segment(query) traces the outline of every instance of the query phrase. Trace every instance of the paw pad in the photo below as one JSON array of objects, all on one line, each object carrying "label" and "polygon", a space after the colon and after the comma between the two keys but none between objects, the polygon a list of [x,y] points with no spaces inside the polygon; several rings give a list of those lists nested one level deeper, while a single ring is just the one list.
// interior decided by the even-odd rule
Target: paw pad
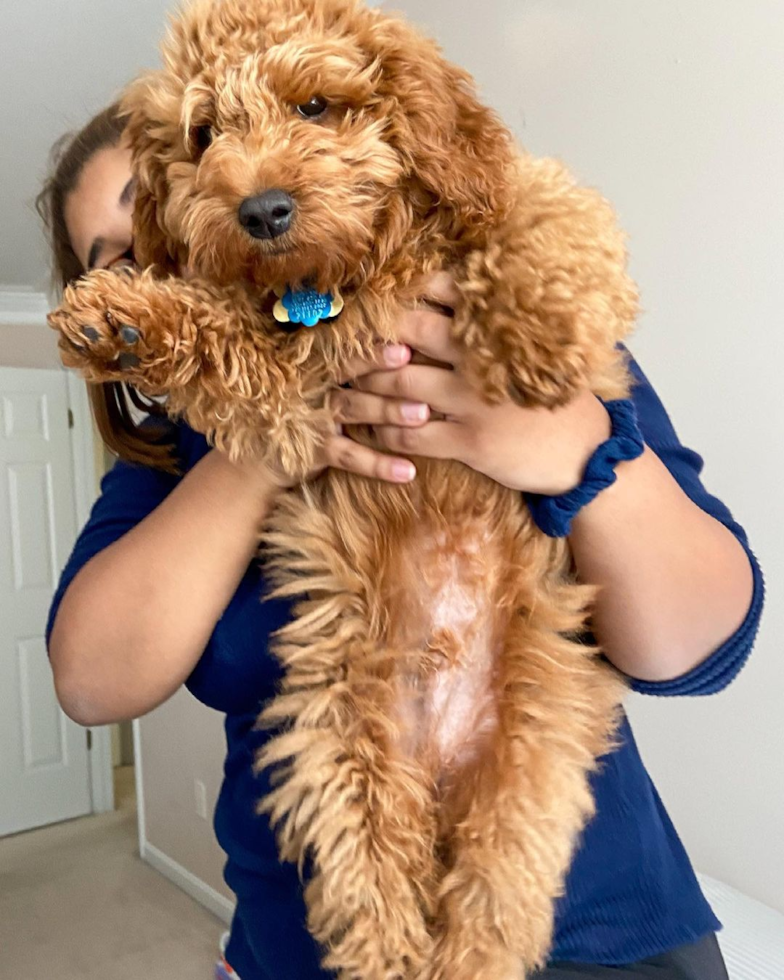
[{"label": "paw pad", "polygon": [[133,353],[123,352],[117,358],[118,365],[122,371],[139,366],[141,359]]},{"label": "paw pad", "polygon": [[[114,362],[120,370],[125,371],[136,368],[141,364],[141,358],[135,353],[120,348],[133,348],[143,339],[140,329],[127,323],[119,322],[109,310],[104,315],[110,333],[91,325],[84,324],[78,327],[79,339],[84,339],[88,345],[96,344],[104,357]],[[80,343],[75,338],[71,338],[65,337],[74,349],[84,354],[88,352],[88,347]],[[112,347],[116,353],[111,353]]]},{"label": "paw pad", "polygon": [[135,345],[140,340],[140,331],[136,328],[126,324],[121,326],[119,331],[121,339],[129,346]]}]

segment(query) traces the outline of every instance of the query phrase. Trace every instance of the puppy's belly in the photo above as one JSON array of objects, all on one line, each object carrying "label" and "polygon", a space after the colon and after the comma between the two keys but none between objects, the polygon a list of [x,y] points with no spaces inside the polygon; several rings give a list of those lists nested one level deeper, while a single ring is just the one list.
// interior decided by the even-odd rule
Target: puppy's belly
[{"label": "puppy's belly", "polygon": [[498,726],[497,674],[503,631],[502,614],[495,600],[499,563],[492,542],[479,532],[456,539],[442,532],[411,544],[406,550],[406,566],[414,571],[410,582],[400,590],[395,633],[406,649],[397,681],[397,714],[400,748],[424,764],[440,786],[451,774],[466,769],[479,757]]}]

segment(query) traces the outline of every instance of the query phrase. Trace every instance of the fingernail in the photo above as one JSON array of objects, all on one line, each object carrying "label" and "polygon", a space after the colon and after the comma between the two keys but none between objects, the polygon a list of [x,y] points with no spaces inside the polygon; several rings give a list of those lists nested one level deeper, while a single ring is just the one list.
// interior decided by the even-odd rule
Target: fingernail
[{"label": "fingernail", "polygon": [[395,462],[392,466],[392,474],[394,479],[399,482],[409,482],[413,480],[416,474],[414,465],[409,462]]},{"label": "fingernail", "polygon": [[423,421],[427,419],[429,410],[427,404],[408,403],[401,405],[401,414],[404,419],[408,421]]},{"label": "fingernail", "polygon": [[389,345],[384,350],[384,362],[390,365],[398,365],[403,363],[406,359],[408,355],[408,348],[403,345]]}]

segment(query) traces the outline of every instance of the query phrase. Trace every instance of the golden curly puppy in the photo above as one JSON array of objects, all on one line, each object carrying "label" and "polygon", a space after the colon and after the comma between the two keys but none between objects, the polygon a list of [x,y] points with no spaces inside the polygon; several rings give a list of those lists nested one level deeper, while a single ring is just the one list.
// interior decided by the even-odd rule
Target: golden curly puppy
[{"label": "golden curly puppy", "polygon": [[[625,396],[628,376],[616,346],[634,320],[636,301],[611,209],[597,194],[577,187],[561,165],[521,154],[498,119],[478,101],[469,78],[407,24],[351,0],[200,0],[178,17],[164,46],[164,67],[132,85],[125,100],[138,184],[134,244],[143,273],[94,272],[70,290],[50,323],[59,330],[64,361],[97,382],[121,378],[150,393],[167,392],[169,409],[236,457],[264,454],[297,478],[311,470],[330,422],[326,398],[347,359],[392,336],[400,303],[414,303],[421,276],[448,267],[463,293],[453,330],[475,383],[487,399],[551,407],[565,402],[583,385],[606,399]],[[298,598],[295,617],[274,641],[286,682],[262,717],[273,732],[258,765],[277,767],[275,790],[261,805],[278,827],[281,858],[313,867],[306,888],[309,928],[324,948],[324,965],[345,980],[517,980],[545,961],[551,940],[554,899],[560,894],[576,838],[592,810],[588,776],[611,741],[622,684],[584,640],[591,589],[575,584],[566,542],[547,538],[535,528],[521,496],[456,463],[419,460],[419,479],[411,486],[390,486],[334,471],[282,498],[266,535],[269,565],[280,594]],[[280,294],[307,287],[328,294],[329,317],[313,329],[282,328]],[[195,277],[177,278],[186,263]]]}]

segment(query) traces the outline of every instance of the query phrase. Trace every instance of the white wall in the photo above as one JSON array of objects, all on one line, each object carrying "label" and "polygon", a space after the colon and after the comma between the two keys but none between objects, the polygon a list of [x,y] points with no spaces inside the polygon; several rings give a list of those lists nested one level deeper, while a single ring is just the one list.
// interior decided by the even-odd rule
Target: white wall
[{"label": "white wall", "polygon": [[[198,702],[182,688],[172,699],[140,721],[140,748],[145,841],[168,860],[168,870],[173,862],[229,902],[232,896],[223,882],[222,874],[225,857],[214,836],[212,819],[221,782],[226,748],[221,716]],[[196,782],[202,782],[205,790],[206,818],[197,813]]]},{"label": "white wall", "polygon": [[58,352],[56,334],[46,325],[46,313],[49,305],[45,295],[22,289],[10,290],[0,288],[0,366],[9,367],[56,368],[61,366]]},{"label": "white wall", "polygon": [[49,147],[64,131],[79,128],[92,114],[111,102],[128,80],[143,68],[158,63],[157,43],[164,30],[166,12],[172,5],[171,0],[34,0],[0,0],[0,131],[2,135],[0,159],[0,287],[24,285],[44,290],[48,282],[47,253],[32,204],[47,170]]},{"label": "white wall", "polygon": [[40,326],[24,325],[11,325],[0,322],[0,366],[5,367],[38,368],[59,368],[61,364],[54,335],[49,329]]},{"label": "white wall", "polygon": [[706,457],[705,484],[729,504],[748,531],[767,576],[769,596],[763,629],[750,665],[725,695],[707,700],[634,699],[630,711],[647,763],[698,867],[784,911],[784,664],[780,639],[784,633],[784,539],[780,500],[784,486],[784,401],[782,397],[784,280],[784,9],[781,0],[502,0],[394,0],[388,6],[401,9],[441,39],[449,55],[475,72],[485,94],[533,152],[563,157],[585,181],[597,185],[614,201],[631,236],[632,269],[641,286],[645,312],[632,347],[662,396],[684,441]]}]

